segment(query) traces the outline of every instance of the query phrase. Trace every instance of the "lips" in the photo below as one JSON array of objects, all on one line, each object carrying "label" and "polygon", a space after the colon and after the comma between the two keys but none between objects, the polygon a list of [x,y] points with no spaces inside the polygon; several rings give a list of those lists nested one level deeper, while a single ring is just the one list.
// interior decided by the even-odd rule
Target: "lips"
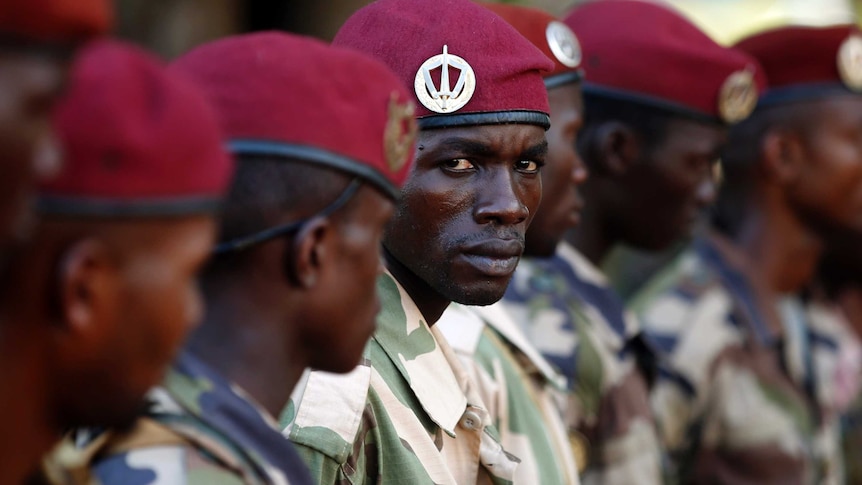
[{"label": "lips", "polygon": [[501,239],[487,240],[473,245],[463,250],[461,256],[468,264],[478,271],[488,276],[497,277],[510,276],[516,268],[524,249],[524,241],[512,239],[505,240]]}]

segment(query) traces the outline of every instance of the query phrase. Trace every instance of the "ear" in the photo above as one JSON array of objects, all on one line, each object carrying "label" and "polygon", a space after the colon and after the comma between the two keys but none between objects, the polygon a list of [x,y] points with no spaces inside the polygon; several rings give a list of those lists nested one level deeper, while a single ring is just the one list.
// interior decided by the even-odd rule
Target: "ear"
[{"label": "ear", "polygon": [[587,147],[591,159],[595,161],[595,171],[612,176],[622,176],[637,162],[641,154],[641,144],[636,132],[624,123],[616,121],[609,121],[598,126],[592,135]]},{"label": "ear", "polygon": [[324,217],[314,217],[300,228],[293,240],[286,258],[286,266],[285,271],[290,282],[304,289],[309,289],[315,286],[321,278],[323,272],[330,263],[330,255],[335,251],[330,246],[334,240],[334,227],[331,221]]},{"label": "ear", "polygon": [[78,241],[66,249],[60,257],[56,269],[56,301],[59,319],[58,323],[64,332],[78,338],[98,338],[107,327],[104,322],[114,322],[113,312],[117,305],[120,288],[119,269],[106,244],[96,239],[90,238]]},{"label": "ear", "polygon": [[761,147],[762,168],[767,180],[781,184],[793,183],[801,175],[805,160],[802,142],[795,133],[787,130],[772,130],[762,138]]}]

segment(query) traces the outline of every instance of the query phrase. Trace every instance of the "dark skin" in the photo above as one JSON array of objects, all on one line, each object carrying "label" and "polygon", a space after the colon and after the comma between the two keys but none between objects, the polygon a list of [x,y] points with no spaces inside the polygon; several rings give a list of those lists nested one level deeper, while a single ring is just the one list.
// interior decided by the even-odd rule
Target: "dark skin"
[{"label": "dark skin", "polygon": [[[328,218],[314,217],[293,236],[272,240],[250,250],[247,261],[242,269],[218,275],[208,273],[202,283],[207,303],[204,325],[191,337],[190,346],[195,355],[250,394],[273,416],[278,416],[287,404],[291,392],[306,368],[342,373],[351,371],[360,361],[365,345],[376,327],[376,316],[380,308],[375,282],[382,269],[379,249],[384,226],[391,216],[394,206],[392,200],[370,186],[363,186],[351,201],[351,214],[342,218],[338,212]],[[271,221],[276,225],[300,219],[297,214],[284,209],[280,221]],[[310,213],[321,208],[299,207],[302,212]]]},{"label": "dark skin", "polygon": [[574,83],[557,87],[548,91],[550,107],[551,127],[547,132],[548,148],[548,162],[543,168],[541,173],[543,194],[541,204],[526,234],[525,256],[550,257],[568,229],[577,225],[584,203],[578,187],[586,181],[588,175],[586,167],[575,149],[578,133],[583,124],[583,102],[580,83]]},{"label": "dark skin", "polygon": [[637,133],[623,122],[607,122],[590,132],[584,143],[583,155],[592,169],[590,179],[583,188],[586,205],[580,225],[565,238],[595,264],[599,266],[615,244],[624,243],[641,249],[655,251],[665,249],[690,234],[701,212],[714,200],[716,191],[713,169],[726,138],[726,129],[721,126],[683,118],[672,118],[668,123],[664,138],[648,149]]},{"label": "dark skin", "polygon": [[490,305],[502,297],[524,249],[526,230],[538,208],[542,192],[540,171],[548,150],[544,130],[539,126],[513,124],[463,127],[421,131],[417,141],[416,165],[402,191],[402,197],[384,237],[384,256],[387,267],[415,302],[429,325],[434,325],[451,301],[475,305]]},{"label": "dark skin", "polygon": [[18,284],[4,292],[0,347],[5,364],[0,369],[0,388],[16,390],[0,400],[0,412],[15,418],[0,423],[0,468],[4,469],[3,482],[18,484],[71,426],[125,426],[132,422],[140,408],[145,392],[160,381],[186,334],[201,316],[201,303],[194,277],[208,254],[215,228],[212,216],[194,216],[180,219],[88,222],[76,220],[48,218],[39,225],[36,238],[10,269]]}]

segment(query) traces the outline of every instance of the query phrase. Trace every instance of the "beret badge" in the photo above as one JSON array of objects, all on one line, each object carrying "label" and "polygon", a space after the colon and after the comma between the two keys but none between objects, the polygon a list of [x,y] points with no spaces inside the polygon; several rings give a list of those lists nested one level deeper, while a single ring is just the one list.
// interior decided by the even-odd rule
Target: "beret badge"
[{"label": "beret badge", "polygon": [[418,131],[418,125],[414,117],[415,113],[415,105],[410,101],[403,103],[398,102],[398,92],[393,92],[390,98],[388,108],[388,118],[384,132],[384,146],[387,165],[394,172],[399,172],[410,159],[409,151],[414,141]]},{"label": "beret badge", "polygon": [[853,91],[862,91],[862,36],[854,33],[849,36],[841,45],[838,51],[837,58],[837,65],[840,77],[844,84]]},{"label": "beret badge", "polygon": [[551,21],[546,28],[546,38],[550,49],[558,61],[565,66],[573,68],[578,66],[582,59],[582,53],[580,45],[576,37],[570,28],[562,22],[556,21]]},{"label": "beret badge", "polygon": [[743,70],[737,71],[729,75],[720,88],[718,100],[718,111],[722,119],[727,123],[735,123],[744,120],[752,113],[756,106],[758,101],[758,92],[755,81],[753,69],[750,67]]},{"label": "beret badge", "polygon": [[[474,71],[467,61],[455,55],[448,53],[448,46],[444,44],[442,54],[435,55],[423,62],[416,74],[414,84],[415,93],[420,103],[432,112],[444,114],[456,112],[469,102],[476,89],[476,80]],[[440,70],[440,79],[439,86],[435,84],[432,72],[438,69]],[[451,85],[450,78],[452,69],[458,72],[458,76],[453,88]]]}]

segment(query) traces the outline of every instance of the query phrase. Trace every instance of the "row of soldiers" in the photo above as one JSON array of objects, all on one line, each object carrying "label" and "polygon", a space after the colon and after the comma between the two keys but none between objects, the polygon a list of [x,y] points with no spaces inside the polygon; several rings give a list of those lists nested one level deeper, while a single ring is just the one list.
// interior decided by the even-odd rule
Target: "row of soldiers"
[{"label": "row of soldiers", "polygon": [[[278,31],[236,35],[201,45],[168,65],[140,49],[105,37],[111,16],[108,0],[31,0],[0,4],[1,151],[0,250],[0,484],[460,484],[859,483],[861,345],[852,323],[862,214],[862,34],[852,25],[776,28],[725,48],[667,6],[635,0],[595,0],[573,10],[563,21],[530,8],[456,0],[377,0],[349,17],[331,44]],[[618,243],[656,251],[685,243],[681,254],[627,303],[612,288],[600,264]],[[818,273],[827,254],[832,270]]]}]

